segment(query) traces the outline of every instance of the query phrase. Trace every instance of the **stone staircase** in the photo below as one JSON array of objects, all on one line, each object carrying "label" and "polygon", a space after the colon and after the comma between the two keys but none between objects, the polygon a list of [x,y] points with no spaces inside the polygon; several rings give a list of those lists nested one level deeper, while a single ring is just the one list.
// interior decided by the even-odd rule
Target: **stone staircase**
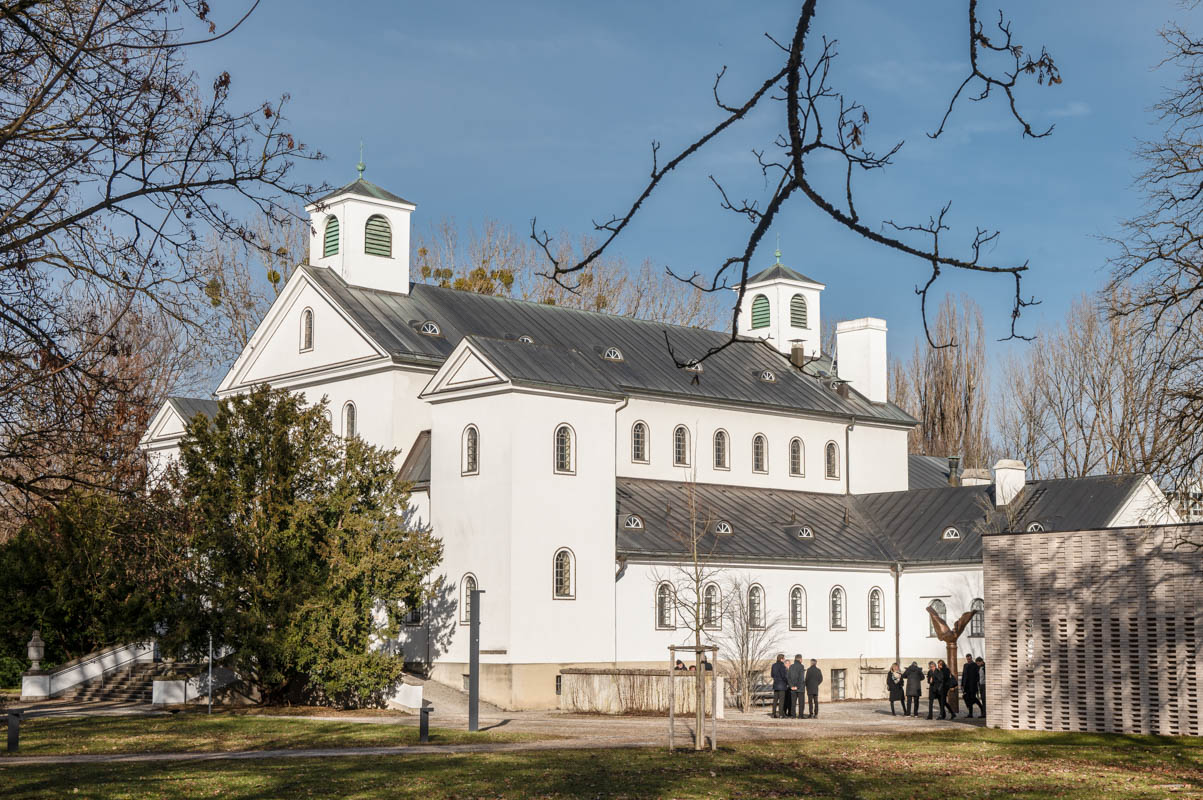
[{"label": "stone staircase", "polygon": [[179,670],[180,664],[139,663],[129,668],[115,672],[99,679],[80,684],[57,695],[56,699],[80,702],[115,702],[150,703],[152,699],[152,683],[154,678],[173,670]]}]

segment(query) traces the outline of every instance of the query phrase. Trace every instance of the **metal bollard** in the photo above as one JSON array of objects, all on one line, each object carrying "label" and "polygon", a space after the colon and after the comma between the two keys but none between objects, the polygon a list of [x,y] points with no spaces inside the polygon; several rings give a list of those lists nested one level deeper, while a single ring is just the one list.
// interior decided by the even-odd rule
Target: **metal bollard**
[{"label": "metal bollard", "polygon": [[434,710],[433,706],[424,705],[420,710],[420,724],[419,728],[420,734],[420,743],[429,743],[429,716]]},{"label": "metal bollard", "polygon": [[18,752],[19,742],[20,723],[22,716],[22,712],[18,710],[10,710],[7,715],[7,752],[12,753]]}]

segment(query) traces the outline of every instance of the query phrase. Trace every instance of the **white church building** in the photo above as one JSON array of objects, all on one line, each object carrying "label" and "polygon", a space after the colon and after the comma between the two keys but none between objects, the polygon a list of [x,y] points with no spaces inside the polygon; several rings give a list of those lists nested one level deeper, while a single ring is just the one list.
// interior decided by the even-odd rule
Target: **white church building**
[{"label": "white church building", "polygon": [[[934,602],[952,619],[983,604],[981,531],[994,528],[1055,530],[1168,522],[1171,514],[1154,482],[1140,474],[1027,482],[1021,462],[1000,461],[991,472],[958,469],[946,460],[907,455],[907,434],[916,421],[887,400],[886,322],[871,317],[838,323],[835,354],[820,353],[821,283],[777,262],[750,279],[739,321],[740,340],[691,369],[677,368],[666,347],[666,335],[679,355],[692,358],[725,341],[728,334],[465,292],[414,282],[410,270],[410,217],[417,206],[360,178],[307,207],[312,223],[309,264],[297,269],[214,394],[219,400],[265,383],[329,401],[336,431],[400,451],[400,473],[413,484],[412,505],[445,545],[440,592],[425,608],[412,610],[398,651],[448,685],[461,686],[468,659],[467,590],[484,589],[481,612],[482,697],[507,709],[556,707],[559,669],[571,666],[662,666],[670,645],[693,641],[663,582],[686,557],[679,533],[687,525],[690,493],[706,522],[713,583],[704,591],[707,636],[722,634],[724,595],[733,577],[744,582],[756,621],[773,629],[779,650],[819,659],[825,698],[881,696],[889,663],[943,657],[946,648],[932,635],[925,608]],[[175,455],[187,418],[214,411],[217,400],[173,398],[156,415],[141,444],[152,464]],[[988,633],[979,614],[960,643],[962,652],[981,653]]]}]

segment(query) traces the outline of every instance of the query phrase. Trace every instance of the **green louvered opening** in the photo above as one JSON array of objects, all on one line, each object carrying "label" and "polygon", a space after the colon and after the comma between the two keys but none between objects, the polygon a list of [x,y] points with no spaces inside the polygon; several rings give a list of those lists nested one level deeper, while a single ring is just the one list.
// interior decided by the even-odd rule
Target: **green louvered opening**
[{"label": "green louvered opening", "polygon": [[327,257],[335,255],[339,252],[339,223],[337,217],[330,217],[327,221],[324,232],[324,238],[323,257]]},{"label": "green louvered opening", "polygon": [[805,297],[800,294],[796,294],[792,297],[790,306],[791,318],[791,326],[799,328],[807,328],[807,305]]},{"label": "green louvered opening", "polygon": [[770,323],[770,305],[768,299],[763,295],[757,295],[754,299],[752,305],[752,329],[768,327]]},{"label": "green louvered opening", "polygon": [[391,229],[385,217],[378,215],[374,215],[367,220],[365,231],[365,253],[371,255],[391,257]]}]

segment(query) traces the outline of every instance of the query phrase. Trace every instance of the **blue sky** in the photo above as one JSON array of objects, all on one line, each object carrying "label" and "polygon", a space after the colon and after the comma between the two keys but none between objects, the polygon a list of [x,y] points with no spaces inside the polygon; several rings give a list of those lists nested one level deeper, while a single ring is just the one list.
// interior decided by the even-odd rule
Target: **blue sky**
[{"label": "blue sky", "polygon": [[[589,232],[591,220],[625,208],[646,178],[652,138],[668,153],[691,141],[720,117],[710,95],[714,72],[727,64],[726,96],[735,99],[776,70],[782,54],[763,38],[765,31],[787,40],[796,18],[798,3],[638,2],[583,3],[329,2],[267,0],[238,33],[192,56],[204,84],[223,68],[233,73],[236,100],[247,105],[288,91],[291,131],[328,155],[328,161],[302,165],[302,178],[339,184],[352,179],[362,138],[369,179],[416,202],[419,228],[449,216],[466,225],[494,217],[524,230],[532,216],[551,231]],[[1005,3],[1018,41],[1032,49],[1047,46],[1061,67],[1064,83],[1056,88],[1025,86],[1019,104],[1036,126],[1057,123],[1053,137],[1024,141],[1000,100],[960,106],[940,140],[927,139],[966,68],[964,3],[827,0],[820,4],[816,31],[840,42],[832,83],[871,112],[868,146],[881,151],[904,139],[895,167],[859,182],[859,202],[864,219],[921,222],[951,199],[949,247],[968,243],[976,224],[1002,230],[990,257],[997,262],[1031,261],[1024,288],[1044,304],[1027,312],[1022,331],[1035,335],[1047,321],[1058,321],[1074,297],[1102,286],[1118,221],[1139,209],[1132,150],[1139,139],[1156,134],[1149,108],[1176,76],[1171,68],[1155,69],[1164,52],[1156,31],[1171,19],[1192,18],[1169,0]],[[743,241],[748,223],[720,209],[707,175],[713,173],[737,193],[755,197],[762,187],[751,148],[768,146],[782,122],[774,103],[671,180],[619,244],[623,256],[707,274]],[[823,313],[828,320],[873,315],[889,320],[891,352],[907,352],[920,329],[915,284],[925,278],[924,265],[848,234],[798,199],[776,225],[786,263],[826,283]],[[999,278],[951,275],[943,289],[971,294],[986,310],[987,333],[995,339],[1007,334],[1010,284]],[[772,263],[772,236],[757,263]],[[996,356],[1012,344],[991,346]]]}]

